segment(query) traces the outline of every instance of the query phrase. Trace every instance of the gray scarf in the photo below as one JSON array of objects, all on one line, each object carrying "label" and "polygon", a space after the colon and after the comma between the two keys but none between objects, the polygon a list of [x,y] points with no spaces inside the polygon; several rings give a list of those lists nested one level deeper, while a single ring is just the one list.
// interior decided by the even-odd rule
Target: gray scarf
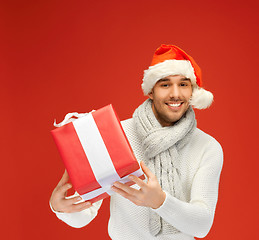
[{"label": "gray scarf", "polygon": [[[162,188],[173,196],[181,200],[186,200],[182,188],[182,187],[179,169],[179,161],[178,152],[189,140],[196,126],[195,115],[191,105],[181,119],[169,127],[162,127],[154,115],[152,108],[152,100],[148,99],[136,109],[133,115],[134,124],[142,142],[142,148],[144,152],[144,160],[149,169],[155,174]],[[167,234],[174,234],[179,232],[178,230],[165,221],[156,213],[151,208],[149,222],[150,232],[154,237],[160,233]]]}]

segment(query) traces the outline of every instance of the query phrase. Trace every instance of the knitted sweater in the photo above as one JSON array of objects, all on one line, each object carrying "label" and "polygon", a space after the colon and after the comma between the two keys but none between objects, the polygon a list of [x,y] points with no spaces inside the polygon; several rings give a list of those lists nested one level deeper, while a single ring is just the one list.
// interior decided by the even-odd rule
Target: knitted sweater
[{"label": "knitted sweater", "polygon": [[[163,204],[157,209],[153,210],[158,214],[166,221],[178,229],[180,233],[172,235],[160,235],[153,237],[149,232],[149,213],[146,207],[137,206],[121,196],[117,194],[112,195],[110,201],[110,217],[108,227],[109,236],[114,240],[132,240],[145,239],[149,240],[153,239],[160,240],[193,240],[195,236],[201,238],[207,235],[212,225],[218,196],[218,185],[223,162],[223,153],[220,144],[212,137],[197,128],[196,128],[189,143],[185,147],[179,151],[180,163],[180,173],[182,185],[186,201],[181,201],[166,192],[166,198]],[[96,216],[103,201],[100,201],[93,204],[91,208],[75,213],[63,213],[55,212],[57,217],[72,227],[79,228],[84,226],[91,222]],[[141,149],[141,143],[136,134],[133,124],[133,119],[129,119],[121,122],[134,153],[139,162],[143,159],[143,153]],[[136,184],[131,187],[139,188]]]}]

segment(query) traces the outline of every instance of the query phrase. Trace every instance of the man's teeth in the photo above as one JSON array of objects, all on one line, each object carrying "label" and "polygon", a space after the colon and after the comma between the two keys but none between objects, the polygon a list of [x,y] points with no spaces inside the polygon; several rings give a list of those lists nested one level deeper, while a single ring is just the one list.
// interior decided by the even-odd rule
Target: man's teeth
[{"label": "man's teeth", "polygon": [[180,103],[176,103],[178,104],[168,104],[169,106],[174,107],[178,107],[182,104]]}]

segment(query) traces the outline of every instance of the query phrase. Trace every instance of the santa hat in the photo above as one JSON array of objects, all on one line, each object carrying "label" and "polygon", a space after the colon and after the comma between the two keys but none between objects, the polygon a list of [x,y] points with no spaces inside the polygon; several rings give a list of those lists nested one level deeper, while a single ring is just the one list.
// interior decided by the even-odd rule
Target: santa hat
[{"label": "santa hat", "polygon": [[197,64],[194,59],[177,46],[172,45],[168,45],[162,44],[155,52],[152,60],[151,65],[148,69],[144,71],[144,76],[142,86],[143,91],[145,95],[149,94],[156,83],[156,82],[165,77],[172,75],[182,75],[190,79],[193,87],[193,91],[190,103],[193,107],[198,109],[202,109],[206,108],[210,106],[213,100],[213,94],[202,87],[201,70]]}]

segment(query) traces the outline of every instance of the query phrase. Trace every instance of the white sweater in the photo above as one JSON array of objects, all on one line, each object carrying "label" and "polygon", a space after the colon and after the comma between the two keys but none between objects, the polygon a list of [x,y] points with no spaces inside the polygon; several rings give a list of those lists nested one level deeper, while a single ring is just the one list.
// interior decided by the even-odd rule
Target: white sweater
[{"label": "white sweater", "polygon": [[[180,231],[180,233],[172,235],[160,235],[153,237],[149,232],[149,216],[147,208],[134,205],[133,203],[117,194],[112,195],[110,201],[110,217],[108,227],[109,236],[114,240],[149,240],[153,239],[160,240],[193,240],[195,236],[201,238],[207,235],[212,225],[218,196],[218,185],[223,162],[223,153],[220,144],[212,137],[200,130],[196,128],[192,137],[188,144],[179,152],[181,181],[183,185],[183,189],[187,200],[186,202],[181,201],[166,192],[166,199],[162,206],[154,211],[159,214],[162,218]],[[92,207],[81,212],[75,213],[63,213],[55,212],[57,217],[72,227],[79,228],[84,226],[91,222],[96,216],[103,201],[95,202]],[[134,128],[132,118],[121,122],[128,139],[138,161],[143,160],[143,153],[141,149],[141,145]],[[138,188],[137,184],[131,187]]]}]

